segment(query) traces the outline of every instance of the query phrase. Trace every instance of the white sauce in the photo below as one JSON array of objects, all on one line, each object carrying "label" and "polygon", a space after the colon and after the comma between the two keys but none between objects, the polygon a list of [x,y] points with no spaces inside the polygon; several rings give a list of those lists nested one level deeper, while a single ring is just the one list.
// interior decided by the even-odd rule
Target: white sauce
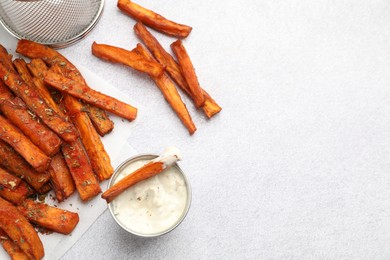
[{"label": "white sauce", "polygon": [[[111,202],[113,211],[120,223],[133,231],[143,234],[153,234],[162,232],[170,228],[177,223],[183,214],[187,203],[187,187],[182,174],[176,167],[171,167],[166,169],[161,173],[146,180],[139,182],[122,193]],[[130,164],[120,172],[114,183],[114,184],[124,177],[146,164],[149,160],[139,160]]]}]

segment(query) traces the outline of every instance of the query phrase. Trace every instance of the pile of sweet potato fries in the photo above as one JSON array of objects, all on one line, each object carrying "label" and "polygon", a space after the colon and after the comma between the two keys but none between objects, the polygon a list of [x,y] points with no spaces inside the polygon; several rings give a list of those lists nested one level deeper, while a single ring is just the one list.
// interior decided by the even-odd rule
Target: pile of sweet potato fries
[{"label": "pile of sweet potato fries", "polygon": [[[90,88],[77,68],[68,60],[58,52],[41,44],[26,40],[20,40],[15,51],[31,60],[15,59],[0,44],[0,241],[12,259],[41,259],[44,255],[44,248],[33,224],[58,233],[67,234],[71,233],[79,221],[78,214],[34,200],[33,195],[46,193],[52,189],[56,200],[60,203],[77,191],[82,200],[86,201],[101,193],[100,182],[111,177],[114,171],[109,157],[100,138],[111,132],[114,125],[105,111],[131,121],[137,117],[137,109],[128,104]],[[154,12],[127,0],[118,0],[118,8],[138,21],[133,28],[146,47],[138,43],[132,51],[108,45],[93,43],[91,53],[102,59],[127,65],[150,76],[187,129],[191,135],[196,131],[196,127],[176,87],[179,86],[193,101],[197,109],[201,108],[209,119],[222,109],[200,85],[190,58],[180,39],[172,43],[171,47],[176,57],[177,61],[168,53],[148,30],[145,25],[173,37],[186,38],[191,31],[192,27],[173,22]]]},{"label": "pile of sweet potato fries", "polygon": [[41,259],[45,253],[38,235],[31,223],[57,233],[68,234],[76,227],[79,220],[79,214],[38,202],[30,197],[35,194],[44,194],[53,189],[56,201],[61,202],[77,191],[82,200],[86,201],[98,195],[101,191],[99,182],[110,178],[114,170],[100,137],[112,131],[114,125],[106,113],[108,111],[125,119],[134,120],[137,114],[137,109],[121,101],[94,90],[89,87],[76,67],[57,51],[37,43],[26,40],[20,40],[15,51],[31,59],[28,63],[23,59],[14,59],[0,44],[0,242],[13,259]]},{"label": "pile of sweet potato fries", "polygon": [[147,73],[156,84],[165,98],[187,129],[191,135],[196,131],[196,127],[175,85],[179,86],[193,101],[197,108],[202,108],[207,117],[210,118],[221,111],[222,109],[215,101],[200,85],[191,60],[181,40],[179,39],[170,45],[177,59],[177,61],[167,52],[153,35],[148,30],[145,25],[165,34],[180,38],[184,38],[188,36],[192,29],[190,26],[176,23],[152,11],[138,5],[129,0],[118,0],[117,4],[118,8],[128,15],[134,18],[137,22],[134,27],[134,31],[141,41],[145,44],[146,48],[139,43],[134,49],[130,50],[104,44],[93,43],[92,48],[92,53],[99,58],[112,62],[119,63],[129,66],[138,71]]}]

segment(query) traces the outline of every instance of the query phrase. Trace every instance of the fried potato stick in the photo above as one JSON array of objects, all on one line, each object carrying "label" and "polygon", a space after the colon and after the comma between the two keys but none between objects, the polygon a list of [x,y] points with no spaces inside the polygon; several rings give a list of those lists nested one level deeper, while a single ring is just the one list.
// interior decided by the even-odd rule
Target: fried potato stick
[{"label": "fried potato stick", "polygon": [[173,150],[171,151],[167,150],[164,154],[152,160],[133,172],[126,176],[116,183],[103,193],[101,197],[106,200],[107,203],[109,203],[124,191],[133,185],[139,182],[154,176],[162,172],[163,170],[168,168],[175,164],[179,159],[179,155],[177,150]]},{"label": "fried potato stick", "polygon": [[20,185],[21,179],[11,174],[5,170],[1,168],[0,169],[0,186],[10,189],[14,189]]},{"label": "fried potato stick", "polygon": [[27,199],[20,204],[17,208],[29,221],[33,223],[53,231],[63,234],[70,234],[75,228],[79,221],[79,215],[73,212],[48,205],[49,204],[41,203],[37,202],[30,199]]},{"label": "fried potato stick", "polygon": [[22,59],[15,59],[13,62],[14,66],[16,69],[18,73],[26,84],[27,84],[31,87],[33,86],[32,77],[27,67],[27,63]]},{"label": "fried potato stick", "polygon": [[76,189],[70,172],[62,154],[58,153],[53,157],[48,171],[51,177],[50,181],[56,197],[59,202],[64,200],[74,193],[75,189]]},{"label": "fried potato stick", "polygon": [[[108,133],[112,131],[114,127],[114,123],[108,116],[105,111],[101,109],[94,106],[89,105],[85,105],[84,109],[87,113],[93,124],[93,125],[100,136],[103,136]],[[43,93],[41,92],[46,92],[41,88],[47,88],[43,82],[44,75],[48,69],[45,63],[40,59],[33,59],[27,66],[31,72],[35,77],[33,81],[35,85],[39,90],[42,95],[50,94],[49,92]],[[66,74],[66,68],[57,64],[52,66],[59,66],[61,73]],[[80,83],[85,84],[85,80],[81,80],[80,77],[74,77],[74,80]]]},{"label": "fried potato stick", "polygon": [[162,75],[164,71],[164,67],[160,64],[156,62],[146,60],[141,56],[134,52],[130,51],[114,46],[103,44],[99,44],[95,42],[92,45],[92,54],[100,58],[111,62],[118,63],[129,66],[134,69],[148,74],[152,76],[158,76]]},{"label": "fried potato stick", "polygon": [[0,76],[3,80],[6,85],[18,96],[24,101],[29,108],[51,129],[62,138],[67,141],[72,141],[76,139],[78,135],[76,129],[68,122],[63,118],[58,115],[43,99],[36,90],[25,83],[19,75],[11,71],[7,70],[5,66],[0,62]]},{"label": "fried potato stick", "polygon": [[38,191],[50,178],[49,172],[38,172],[32,168],[32,166],[27,163],[13,148],[6,143],[0,140],[0,166],[6,170],[10,173],[24,180],[36,190]]},{"label": "fried potato stick", "polygon": [[[173,58],[162,46],[158,41],[147,29],[142,23],[138,22],[134,25],[134,30],[137,35],[143,42],[156,59],[160,63],[165,66],[167,72],[170,76],[181,89],[190,97],[194,99],[192,94],[186,81],[182,75],[180,68],[176,61]],[[222,109],[210,95],[203,89],[202,90],[205,100],[202,108],[207,117],[210,118],[221,111]]]},{"label": "fried potato stick", "polygon": [[7,119],[20,129],[26,136],[46,154],[50,156],[58,152],[61,143],[61,139],[52,131],[45,125],[40,122],[35,114],[30,111],[25,104],[20,98],[14,96],[2,81],[0,79],[0,110]]},{"label": "fried potato stick", "polygon": [[167,19],[159,14],[156,13],[137,4],[136,4],[129,0],[118,0],[117,5],[119,9],[136,20],[142,22],[148,26],[168,35],[180,38],[185,38],[191,33],[192,27],[174,22]]},{"label": "fried potato stick", "polygon": [[63,152],[65,160],[68,166],[72,176],[75,183],[76,188],[79,194],[81,199],[84,201],[88,200],[94,197],[101,192],[101,187],[100,189],[99,183],[94,174],[86,153],[81,143],[80,138],[74,142],[63,144],[61,148]]},{"label": "fried potato stick", "polygon": [[88,113],[88,115],[92,122],[98,134],[103,137],[104,136],[112,131],[114,127],[114,124],[112,120],[110,120],[104,110],[88,104],[84,104],[83,109],[84,111]]},{"label": "fried potato stick", "polygon": [[88,103],[103,109],[131,121],[135,119],[137,115],[137,109],[128,104],[125,103],[114,98],[94,90],[87,86],[65,77],[54,72],[49,70],[46,74],[44,81],[47,84],[61,91],[83,100]]},{"label": "fried potato stick", "polygon": [[12,189],[7,188],[3,187],[0,188],[0,197],[16,205],[20,204],[23,201],[30,195],[32,194],[32,191],[28,185],[23,181],[21,181],[19,185],[16,188]]},{"label": "fried potato stick", "polygon": [[74,79],[78,78],[82,82],[86,83],[84,79],[81,75],[78,69],[67,59],[57,51],[47,46],[32,41],[26,40],[19,40],[17,45],[16,52],[32,59],[36,59],[38,58],[43,60],[47,65],[52,66],[56,64],[60,66],[64,67],[65,72],[65,76]]},{"label": "fried potato stick", "polygon": [[[27,40],[19,40],[16,51],[17,52],[32,59],[28,67],[31,73],[36,77],[41,78],[46,70],[44,66],[42,65],[42,61],[50,66],[57,65],[61,67],[63,72],[65,76],[82,84],[86,84],[85,80],[78,69],[67,59],[57,51],[41,44]],[[100,117],[92,117],[91,119],[99,132],[105,133],[107,126],[106,124],[111,121],[105,112],[101,110],[100,113]],[[37,74],[33,73],[37,71]]]},{"label": "fried potato stick", "polygon": [[[0,110],[6,118],[16,126],[38,147],[43,151],[46,155],[51,156],[58,152],[60,148],[62,141],[56,134],[45,125],[40,122],[36,115],[31,112],[20,98],[16,97],[12,99],[6,100],[3,102],[0,101]],[[1,93],[0,98],[1,100]]]},{"label": "fried potato stick", "polygon": [[7,143],[11,146],[35,169],[39,172],[45,171],[48,167],[50,162],[50,158],[45,154],[36,146],[24,135],[20,131],[20,130],[13,125],[6,119],[0,115],[0,139]]},{"label": "fried potato stick", "polygon": [[181,40],[178,40],[171,44],[171,47],[177,58],[180,65],[181,71],[187,83],[193,98],[196,107],[199,108],[204,105],[204,96],[199,84],[193,65],[189,56]]},{"label": "fried potato stick", "polygon": [[[164,74],[159,77],[151,77],[162,93],[164,97],[178,116],[182,122],[188,130],[191,135],[196,131],[196,127],[192,120],[192,119],[176,88],[172,80],[165,74]],[[145,58],[151,60],[155,60],[152,56],[141,44],[137,44],[136,51]]]},{"label": "fried potato stick", "polygon": [[36,231],[28,221],[17,209],[17,208],[10,203],[0,198],[0,227],[22,250],[30,259],[35,260],[42,259],[44,255],[44,250],[43,245]]},{"label": "fried potato stick", "polygon": [[8,253],[12,260],[30,260],[30,259],[21,249],[15,242],[10,239],[4,231],[0,229],[0,242],[7,253]]},{"label": "fried potato stick", "polygon": [[12,55],[8,54],[7,50],[0,44],[0,63],[2,63],[7,69],[8,70],[15,72],[17,72],[16,71],[13,65],[12,59]]},{"label": "fried potato stick", "polygon": [[91,121],[85,112],[82,111],[83,107],[82,104],[72,97],[67,95],[64,99],[64,104],[69,114],[71,119],[76,127],[79,131],[81,140],[88,155],[93,170],[97,176],[100,182],[101,181],[108,179],[112,176],[114,170],[111,164],[110,158],[105,149],[100,137],[93,126]]},{"label": "fried potato stick", "polygon": [[31,60],[27,65],[28,68],[33,77],[43,80],[44,76],[44,75],[48,69],[48,68],[46,64],[42,59],[38,58],[33,58],[35,59],[31,59]]}]

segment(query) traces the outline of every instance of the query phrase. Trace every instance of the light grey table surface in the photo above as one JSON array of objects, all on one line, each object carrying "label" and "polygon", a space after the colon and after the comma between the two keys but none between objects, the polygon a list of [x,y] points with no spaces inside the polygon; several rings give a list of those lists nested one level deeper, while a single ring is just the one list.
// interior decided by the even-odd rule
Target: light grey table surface
[{"label": "light grey table surface", "polygon": [[[192,206],[186,219],[176,230],[162,237],[151,239],[138,238],[126,233],[113,221],[108,211],[104,212],[77,243],[63,256],[63,260],[82,259],[390,259],[390,221],[390,2],[384,0],[366,1],[361,0],[319,1],[300,0],[216,1],[154,1],[140,0],[136,2],[176,21],[193,26],[193,31],[184,42],[195,66],[200,83],[223,106],[223,111],[209,121],[187,98],[183,97],[198,129],[194,135],[190,136],[165,101],[153,82],[144,75],[122,66],[103,62],[90,54],[90,45],[95,41],[131,49],[138,41],[132,29],[135,22],[117,9],[115,1],[107,0],[102,18],[95,29],[83,41],[60,51],[66,56],[91,70],[122,91],[131,104],[139,108],[139,115],[129,129],[127,141],[140,153],[160,153],[165,146],[174,145],[182,149],[184,158],[180,165],[190,178],[193,191]],[[174,38],[155,33],[167,49]]]}]

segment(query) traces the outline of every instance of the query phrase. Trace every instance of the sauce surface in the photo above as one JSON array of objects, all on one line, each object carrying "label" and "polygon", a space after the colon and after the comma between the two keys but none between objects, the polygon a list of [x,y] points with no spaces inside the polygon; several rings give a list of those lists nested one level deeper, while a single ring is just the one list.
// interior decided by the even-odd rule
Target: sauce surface
[{"label": "sauce surface", "polygon": [[[116,216],[120,223],[135,232],[143,234],[153,234],[160,233],[174,226],[179,220],[185,211],[187,200],[187,188],[185,180],[181,172],[174,166],[164,170],[159,174],[136,184],[125,191],[117,197],[111,202],[114,215]],[[150,160],[138,160],[126,166],[118,175],[113,184],[117,183],[121,179],[146,164]]]}]

